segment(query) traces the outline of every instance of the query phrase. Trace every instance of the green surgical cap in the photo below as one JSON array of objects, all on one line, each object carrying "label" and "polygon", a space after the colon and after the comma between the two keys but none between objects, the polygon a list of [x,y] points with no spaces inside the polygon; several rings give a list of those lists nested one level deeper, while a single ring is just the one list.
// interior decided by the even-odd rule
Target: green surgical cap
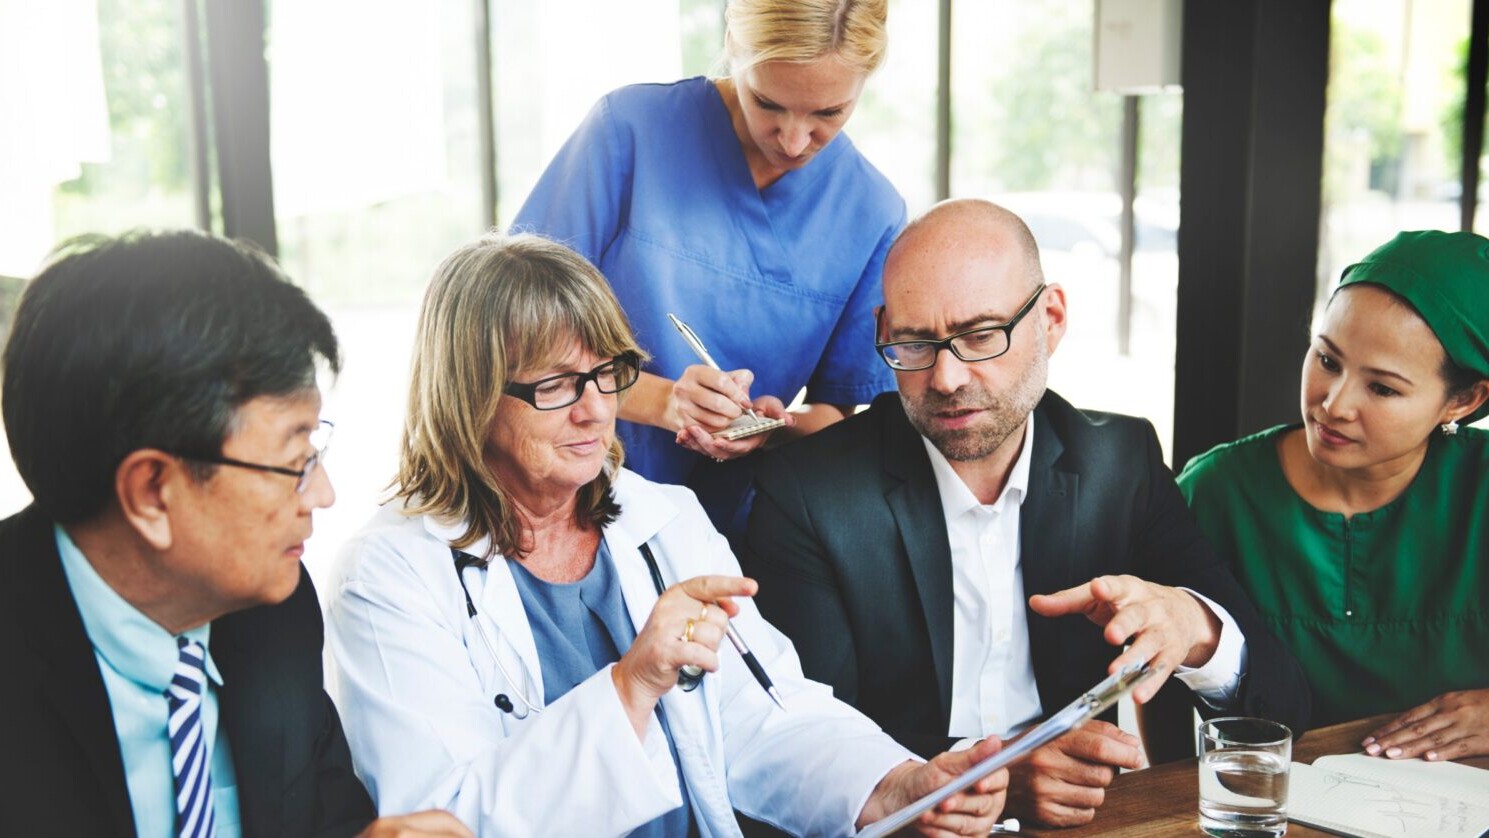
[{"label": "green surgical cap", "polygon": [[[1410,303],[1436,335],[1451,362],[1489,379],[1489,239],[1469,232],[1414,231],[1401,233],[1360,261],[1344,269],[1339,287],[1361,282],[1381,285]],[[1488,402],[1466,420],[1465,424],[1483,418],[1489,411]]]}]

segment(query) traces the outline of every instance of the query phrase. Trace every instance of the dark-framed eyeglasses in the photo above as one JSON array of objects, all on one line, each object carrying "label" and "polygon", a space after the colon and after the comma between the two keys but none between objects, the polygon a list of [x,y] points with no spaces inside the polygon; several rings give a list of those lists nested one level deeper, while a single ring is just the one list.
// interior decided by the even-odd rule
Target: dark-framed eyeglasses
[{"label": "dark-framed eyeglasses", "polygon": [[[979,327],[954,334],[939,340],[914,339],[910,340],[879,342],[875,345],[882,359],[893,369],[900,371],[917,371],[934,367],[940,351],[948,350],[961,361],[969,363],[990,360],[1006,353],[1010,349],[1012,331],[1032,309],[1048,285],[1041,284],[1008,322],[997,325]],[[882,333],[882,308],[875,331]]]},{"label": "dark-framed eyeglasses", "polygon": [[505,394],[521,400],[539,410],[552,410],[570,406],[581,399],[585,385],[593,380],[599,393],[612,394],[628,389],[637,382],[640,370],[640,358],[631,352],[614,357],[586,372],[566,373],[548,377],[529,383],[511,382],[502,389]]},{"label": "dark-framed eyeglasses", "polygon": [[324,463],[334,431],[334,422],[322,419],[310,435],[310,441],[313,451],[300,469],[254,463],[218,455],[187,454],[173,451],[166,452],[178,458],[198,462],[250,469],[298,478],[295,487],[296,494],[303,494],[307,489],[311,479],[317,469]]}]

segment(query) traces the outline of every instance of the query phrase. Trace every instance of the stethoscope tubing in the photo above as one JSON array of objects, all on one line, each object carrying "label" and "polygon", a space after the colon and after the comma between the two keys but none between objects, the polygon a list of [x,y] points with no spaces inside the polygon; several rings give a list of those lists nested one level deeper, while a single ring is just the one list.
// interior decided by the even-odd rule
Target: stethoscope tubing
[{"label": "stethoscope tubing", "polygon": [[[498,707],[521,721],[531,713],[541,714],[544,709],[527,696],[528,685],[532,683],[525,666],[523,671],[524,677],[520,682],[512,677],[506,668],[484,624],[479,618],[477,610],[463,576],[464,570],[474,565],[486,566],[486,561],[452,547],[451,551],[457,576],[465,597],[468,616],[474,624],[483,646],[505,680],[516,688],[514,692],[522,707],[520,712],[508,702],[509,710],[498,702]],[[648,544],[644,543],[638,546],[648,566],[649,574],[659,597],[665,593],[666,585],[657,562]],[[704,674],[702,668],[695,665],[687,665],[679,668],[678,685],[683,691],[692,691],[700,685]]]}]

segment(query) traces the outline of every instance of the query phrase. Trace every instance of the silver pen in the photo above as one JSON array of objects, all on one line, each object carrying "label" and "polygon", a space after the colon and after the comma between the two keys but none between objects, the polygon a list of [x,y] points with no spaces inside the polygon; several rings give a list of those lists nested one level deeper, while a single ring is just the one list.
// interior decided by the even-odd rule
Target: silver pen
[{"label": "silver pen", "polygon": [[780,694],[752,651],[747,646],[733,625],[729,620],[726,624],[726,635],[739,654],[754,677],[780,709],[786,709]]},{"label": "silver pen", "polygon": [[[719,364],[713,359],[700,339],[690,327],[673,314],[669,312],[667,316],[695,354],[708,366],[716,370],[723,372]],[[759,420],[752,408],[746,407],[745,412],[754,420]]]}]

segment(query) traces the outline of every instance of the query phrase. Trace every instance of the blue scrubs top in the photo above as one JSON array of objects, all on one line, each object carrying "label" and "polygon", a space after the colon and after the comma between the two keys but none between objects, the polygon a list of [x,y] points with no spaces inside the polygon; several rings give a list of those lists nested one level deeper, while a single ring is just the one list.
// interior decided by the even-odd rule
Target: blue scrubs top
[{"label": "blue scrubs top", "polygon": [[[542,668],[545,702],[550,705],[605,666],[617,661],[634,641],[636,633],[625,604],[607,545],[602,540],[590,573],[576,583],[551,583],[534,576],[518,561],[512,561],[513,574],[532,630]],[[630,836],[695,836],[699,834],[691,815],[688,794],[670,729],[660,703],[657,708],[677,770],[683,805],[632,831]]]},{"label": "blue scrubs top", "polygon": [[[875,354],[873,308],[882,302],[881,273],[888,247],[906,220],[904,200],[842,132],[803,169],[789,172],[763,190],[757,190],[720,93],[710,80],[699,77],[673,83],[628,86],[603,97],[557,154],[518,213],[512,232],[537,232],[569,245],[595,264],[610,281],[642,346],[653,356],[647,370],[674,380],[698,361],[665,317],[671,311],[692,327],[724,369],[748,368],[756,374],[751,395],[775,395],[788,404],[804,386],[808,403],[862,404],[894,386],[892,373]],[[674,432],[620,422],[628,466],[651,480],[693,487],[717,527],[730,533],[750,477],[747,463],[717,464],[676,444]]]}]

